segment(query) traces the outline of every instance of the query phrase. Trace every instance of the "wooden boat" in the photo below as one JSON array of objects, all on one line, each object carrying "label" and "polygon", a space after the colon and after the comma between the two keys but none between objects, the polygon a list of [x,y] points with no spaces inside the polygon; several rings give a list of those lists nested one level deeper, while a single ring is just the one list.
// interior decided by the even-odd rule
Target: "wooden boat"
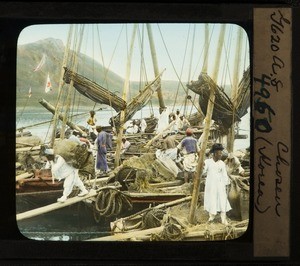
[{"label": "wooden boat", "polygon": [[[96,222],[101,220],[101,218],[114,219],[124,215],[124,213],[133,209],[134,205],[139,204],[147,205],[151,204],[156,205],[157,203],[166,204],[175,200],[184,200],[188,193],[172,191],[174,186],[163,189],[159,191],[145,191],[143,185],[136,191],[130,190],[125,190],[128,183],[123,181],[130,181],[129,184],[134,184],[137,179],[130,176],[120,177],[115,175],[102,184],[90,183],[91,187],[89,187],[91,194],[81,199],[75,196],[67,200],[65,206],[83,201],[92,211]],[[124,97],[120,98],[115,95],[96,83],[75,72],[76,62],[72,70],[64,66],[64,71],[63,80],[72,87],[71,85],[79,92],[88,98],[96,102],[112,106],[118,113],[117,117],[112,117],[111,122],[111,126],[116,126],[117,129],[122,128],[123,123],[127,120],[133,117],[136,111],[142,108],[149,100],[153,93],[160,91],[160,79],[161,73],[159,73],[154,65],[156,79],[144,87],[137,96],[128,101]],[[75,124],[66,123],[66,119],[68,110],[64,116],[57,112],[58,108],[50,108],[57,118],[63,121],[72,128],[77,128]],[[44,211],[51,211],[57,208],[64,208],[56,202],[49,208]],[[224,119],[226,128],[230,126],[229,117],[230,116],[232,121],[232,112],[229,116]],[[150,229],[159,232],[168,226],[164,225],[157,228]],[[65,90],[65,97],[60,97],[60,99],[64,98],[71,99],[70,93]],[[43,99],[39,102],[44,106],[50,106]],[[207,239],[207,235],[200,230],[202,235],[197,238],[203,237]],[[226,109],[229,105],[228,111],[232,109],[230,105],[230,98]],[[143,165],[144,170],[150,168],[149,165]],[[185,228],[183,224],[179,220],[179,227]],[[200,88],[203,85],[206,90],[208,84],[200,84]],[[237,114],[234,116],[237,122],[240,118]],[[122,131],[118,135],[118,142],[122,136]],[[181,237],[176,236],[171,240],[178,239],[184,239]],[[160,108],[166,107],[160,101]],[[126,81],[124,87],[124,93],[126,90]],[[123,239],[132,239],[129,237],[123,237]],[[214,84],[212,80],[209,80],[210,84]],[[116,146],[116,154],[118,154],[118,149]],[[57,107],[63,101],[57,103]],[[178,227],[176,224],[172,230]],[[168,176],[166,172],[162,175]],[[206,102],[208,105],[208,99],[206,98]],[[218,123],[220,119],[215,119]],[[181,138],[185,135],[181,133]],[[126,79],[128,82],[129,75]],[[176,187],[181,189],[181,186]]]},{"label": "wooden boat", "polygon": [[[112,222],[110,224],[112,235],[93,239],[89,241],[180,241],[210,241],[235,239],[243,235],[246,231],[248,227],[248,217],[245,217],[241,220],[233,220],[229,219],[229,224],[225,225],[221,223],[220,217],[217,217],[213,223],[207,223],[208,218],[208,214],[201,205],[197,207],[197,222],[193,225],[188,222],[187,218],[189,213],[192,196],[187,196],[180,199],[144,209],[127,217],[123,217]],[[203,192],[201,197],[203,200]]]}]

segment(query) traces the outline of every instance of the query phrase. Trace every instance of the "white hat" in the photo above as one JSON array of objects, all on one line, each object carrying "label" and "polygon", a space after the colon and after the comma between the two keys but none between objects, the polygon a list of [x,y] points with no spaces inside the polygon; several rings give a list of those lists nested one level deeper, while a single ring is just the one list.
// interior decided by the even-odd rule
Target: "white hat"
[{"label": "white hat", "polygon": [[52,149],[45,149],[44,153],[47,155],[54,155],[54,150]]}]

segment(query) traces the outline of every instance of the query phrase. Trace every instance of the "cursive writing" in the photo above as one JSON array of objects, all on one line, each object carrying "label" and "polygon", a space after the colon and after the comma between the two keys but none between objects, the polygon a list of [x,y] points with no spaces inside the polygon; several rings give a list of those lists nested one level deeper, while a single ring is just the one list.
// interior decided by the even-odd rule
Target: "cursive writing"
[{"label": "cursive writing", "polygon": [[281,199],[280,194],[282,191],[281,187],[282,181],[282,172],[281,167],[285,166],[289,166],[289,162],[284,158],[287,154],[289,151],[289,149],[287,145],[281,142],[278,142],[277,145],[276,167],[276,171],[275,190],[275,198],[276,204],[275,209],[276,215],[280,217],[279,207],[281,206]]},{"label": "cursive writing", "polygon": [[264,194],[264,190],[265,183],[264,179],[265,177],[265,173],[264,171],[266,167],[271,166],[271,159],[266,153],[268,145],[273,146],[271,142],[266,139],[262,137],[259,137],[254,140],[257,142],[261,140],[263,142],[262,143],[258,149],[259,156],[258,165],[257,165],[260,170],[258,173],[258,177],[257,196],[255,200],[255,209],[260,213],[264,213],[268,211],[271,207],[271,206],[267,204],[263,204],[262,202]]}]

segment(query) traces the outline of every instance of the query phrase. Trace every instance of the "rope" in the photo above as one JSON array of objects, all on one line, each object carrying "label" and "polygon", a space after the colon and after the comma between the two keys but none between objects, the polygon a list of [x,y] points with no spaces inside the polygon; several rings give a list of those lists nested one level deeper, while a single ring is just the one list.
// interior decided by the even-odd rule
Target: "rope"
[{"label": "rope", "polygon": [[227,233],[225,237],[224,236],[224,240],[233,239],[235,239],[237,236],[235,229],[235,228],[236,227],[229,225],[227,226],[226,227],[226,233]]},{"label": "rope", "polygon": [[[189,37],[190,31],[190,24],[189,26],[188,33],[185,49],[183,60],[180,76],[180,80],[181,79],[184,67],[184,63],[185,61],[186,55],[188,44]],[[178,94],[180,86],[180,83],[178,83],[177,89],[174,102],[172,109],[172,113],[174,111],[175,105],[177,101]]]},{"label": "rope", "polygon": [[184,237],[184,235],[179,225],[173,224],[174,223],[169,223],[165,225],[163,231],[159,234],[154,234],[151,238],[150,240],[154,240],[159,241],[159,240],[170,241],[179,241],[183,239]]},{"label": "rope", "polygon": [[162,221],[163,217],[166,213],[166,211],[162,209],[151,209],[143,215],[142,220],[143,229],[152,228],[158,227],[161,226]]},{"label": "rope", "polygon": [[98,194],[96,198],[95,205],[95,209],[98,213],[101,216],[110,217],[119,215],[123,209],[127,208],[127,210],[133,209],[132,208],[132,204],[128,196],[121,192],[115,189],[109,188],[103,188]]}]

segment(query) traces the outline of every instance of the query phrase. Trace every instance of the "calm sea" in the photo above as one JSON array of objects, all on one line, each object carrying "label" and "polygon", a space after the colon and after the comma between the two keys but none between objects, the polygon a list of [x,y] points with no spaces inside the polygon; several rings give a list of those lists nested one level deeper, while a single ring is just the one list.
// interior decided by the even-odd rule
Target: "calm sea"
[{"label": "calm sea", "polygon": [[[16,114],[16,129],[23,127],[30,126],[46,121],[50,121],[53,117],[52,113],[42,108],[33,108],[22,110],[19,107]],[[249,137],[245,139],[239,139],[235,140],[234,150],[244,149],[250,146],[250,108],[247,114],[243,117],[239,125],[240,129],[239,134],[245,134]],[[45,142],[50,139],[52,132],[52,127],[50,123],[46,123],[41,125],[25,128],[24,131],[30,131],[34,135],[38,136]],[[117,115],[115,111],[109,107],[104,107],[103,110],[96,111],[97,124],[105,126],[109,126],[109,120],[112,116]],[[86,108],[83,108],[72,113],[72,115],[79,115],[72,118],[72,122],[79,125],[87,126],[86,121],[90,115],[88,113],[90,109]],[[139,119],[143,117],[148,117],[153,113],[155,117],[159,117],[158,107],[148,108],[150,107],[145,107],[134,115],[133,119]],[[190,106],[187,110],[187,114],[194,113]],[[175,111],[181,108],[176,106],[173,109],[172,107],[169,109]]]}]

